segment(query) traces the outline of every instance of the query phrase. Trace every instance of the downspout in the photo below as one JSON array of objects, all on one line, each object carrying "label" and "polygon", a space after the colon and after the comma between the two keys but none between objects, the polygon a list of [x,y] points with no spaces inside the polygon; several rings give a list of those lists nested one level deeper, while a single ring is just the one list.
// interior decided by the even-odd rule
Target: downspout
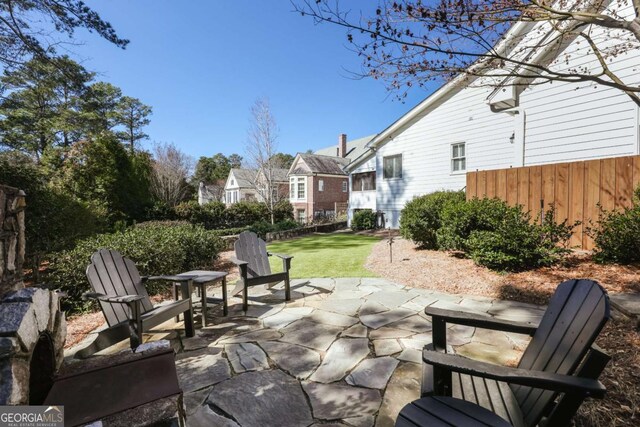
[{"label": "downspout", "polygon": [[495,110],[493,106],[491,106],[491,111],[498,113],[505,113],[518,117],[517,124],[514,130],[513,142],[514,144],[514,154],[513,167],[521,167],[525,165],[525,153],[526,113],[524,108],[519,106],[510,108],[505,110]]}]

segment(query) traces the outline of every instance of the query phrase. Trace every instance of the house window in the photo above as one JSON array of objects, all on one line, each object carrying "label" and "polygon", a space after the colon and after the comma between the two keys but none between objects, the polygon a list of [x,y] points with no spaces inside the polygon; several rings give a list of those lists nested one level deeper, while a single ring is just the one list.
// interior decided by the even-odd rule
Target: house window
[{"label": "house window", "polygon": [[347,182],[346,180],[342,182],[342,192],[347,192],[348,190],[348,180]]},{"label": "house window", "polygon": [[386,179],[391,179],[402,178],[402,155],[396,155],[392,156],[388,156],[383,158],[383,177]]},{"label": "house window", "polygon": [[231,179],[230,184],[232,186],[236,185],[235,184],[234,179]]},{"label": "house window", "polygon": [[292,182],[290,182],[290,199],[295,199],[295,184],[292,180]]},{"label": "house window", "polygon": [[305,191],[306,189],[305,178],[298,178],[297,189],[297,199],[305,199]]},{"label": "house window", "polygon": [[451,144],[452,149],[451,158],[451,168],[452,172],[458,172],[466,170],[466,155],[465,142],[461,143]]},{"label": "house window", "polygon": [[376,189],[376,171],[370,171],[372,172],[354,173],[352,176],[352,191],[371,191]]},{"label": "house window", "polygon": [[306,223],[306,219],[305,210],[297,210],[297,218],[298,222],[302,224]]},{"label": "house window", "polygon": [[320,192],[324,191],[324,182],[321,178],[318,182],[318,189]]}]

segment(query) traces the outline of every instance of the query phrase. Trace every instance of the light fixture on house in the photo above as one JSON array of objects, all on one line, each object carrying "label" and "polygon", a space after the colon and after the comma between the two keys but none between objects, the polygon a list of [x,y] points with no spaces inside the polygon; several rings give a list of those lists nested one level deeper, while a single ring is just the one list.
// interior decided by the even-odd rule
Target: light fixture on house
[{"label": "light fixture on house", "polygon": [[509,137],[509,141],[512,145],[514,143],[515,139],[515,132],[513,132],[511,136]]}]

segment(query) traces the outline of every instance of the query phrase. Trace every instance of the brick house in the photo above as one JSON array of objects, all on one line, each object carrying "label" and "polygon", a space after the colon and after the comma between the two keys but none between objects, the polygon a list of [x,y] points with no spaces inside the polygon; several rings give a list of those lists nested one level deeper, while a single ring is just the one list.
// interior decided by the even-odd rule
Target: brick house
[{"label": "brick house", "polygon": [[336,213],[336,208],[346,205],[349,199],[349,182],[348,175],[343,168],[350,163],[351,159],[361,154],[365,144],[372,138],[369,137],[347,142],[346,134],[340,134],[338,145],[319,150],[315,154],[301,153],[297,154],[288,173],[289,179],[289,199],[294,209],[295,219],[300,222],[307,223],[322,217],[333,217]]}]

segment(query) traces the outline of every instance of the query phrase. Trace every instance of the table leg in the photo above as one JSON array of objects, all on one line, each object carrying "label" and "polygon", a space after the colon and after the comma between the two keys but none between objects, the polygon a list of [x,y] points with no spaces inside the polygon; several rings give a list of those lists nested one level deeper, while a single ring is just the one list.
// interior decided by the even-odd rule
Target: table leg
[{"label": "table leg", "polygon": [[225,275],[222,279],[222,288],[223,308],[223,315],[226,316],[228,315],[228,311],[227,292],[227,288],[226,277]]},{"label": "table leg", "polygon": [[201,289],[200,290],[202,305],[202,326],[204,327],[206,326],[207,306],[207,298],[206,287],[206,283],[201,283],[203,284],[200,284]]},{"label": "table leg", "polygon": [[193,308],[191,296],[193,283],[192,280],[189,280],[181,283],[181,287],[182,299],[189,299],[189,309],[184,313],[185,333],[187,337],[193,337],[195,333],[194,329],[193,312]]},{"label": "table leg", "polygon": [[[174,301],[178,301],[179,296],[178,295],[178,289],[179,283],[174,282],[173,284],[172,282],[172,289],[173,297]],[[176,322],[179,322],[180,320],[180,319],[179,315],[175,317]]]}]

